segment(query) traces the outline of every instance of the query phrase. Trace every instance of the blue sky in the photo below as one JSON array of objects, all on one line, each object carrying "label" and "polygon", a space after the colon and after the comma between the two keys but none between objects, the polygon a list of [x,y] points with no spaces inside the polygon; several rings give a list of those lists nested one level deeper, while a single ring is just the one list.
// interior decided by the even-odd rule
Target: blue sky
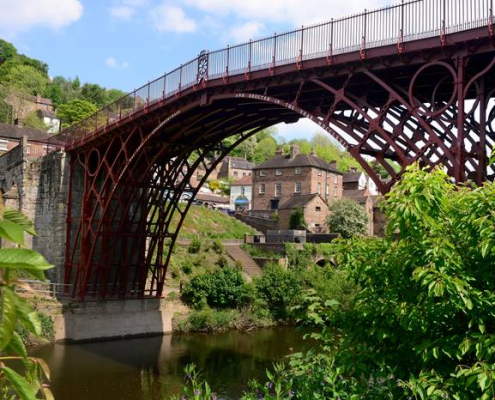
[{"label": "blue sky", "polygon": [[[331,18],[385,5],[390,2],[385,0],[277,0],[0,0],[0,37],[13,42],[20,52],[48,63],[51,76],[79,77],[82,82],[97,83],[106,87],[130,91],[195,57],[204,49],[211,50],[222,48],[227,45],[295,28],[303,25],[327,20]],[[295,137],[308,137],[317,130],[316,125],[306,122],[279,127],[279,132],[286,140]]]}]

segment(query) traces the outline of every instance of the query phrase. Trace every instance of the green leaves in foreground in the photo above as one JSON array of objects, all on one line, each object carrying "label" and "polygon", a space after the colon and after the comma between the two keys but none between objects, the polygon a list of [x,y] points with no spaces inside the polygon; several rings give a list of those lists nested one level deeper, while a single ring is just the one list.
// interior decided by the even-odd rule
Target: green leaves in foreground
[{"label": "green leaves in foreground", "polygon": [[[44,360],[27,357],[27,351],[21,338],[15,330],[17,325],[22,326],[32,334],[37,336],[41,335],[41,324],[36,312],[17,293],[15,289],[19,286],[29,290],[27,284],[16,279],[20,273],[31,275],[34,279],[45,280],[43,271],[53,267],[41,255],[32,250],[20,247],[12,247],[8,248],[0,248],[0,399],[21,399],[25,400],[46,399],[53,399],[53,396],[44,381],[49,379],[49,370]],[[18,246],[24,246],[24,234],[35,235],[32,222],[21,213],[14,210],[4,209],[0,198],[0,237],[2,244],[10,242]],[[9,366],[13,360],[21,360],[24,367],[25,374],[23,375]]]}]

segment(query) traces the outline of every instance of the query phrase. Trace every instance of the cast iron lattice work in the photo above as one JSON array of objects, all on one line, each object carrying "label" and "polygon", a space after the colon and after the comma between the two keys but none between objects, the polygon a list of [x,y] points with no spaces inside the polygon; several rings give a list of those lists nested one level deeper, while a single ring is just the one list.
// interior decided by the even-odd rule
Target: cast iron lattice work
[{"label": "cast iron lattice work", "polygon": [[[495,54],[492,36],[492,0],[418,0],[345,18],[202,55],[193,61],[126,96],[64,132],[55,139],[64,144],[71,155],[71,186],[69,204],[66,273],[66,283],[74,283],[76,296],[119,297],[161,295],[170,254],[184,218],[198,189],[190,184],[199,166],[207,171],[201,182],[230,149],[222,145],[224,138],[240,133],[238,143],[261,129],[282,122],[294,122],[303,117],[310,118],[348,149],[375,181],[382,192],[386,192],[409,164],[416,161],[429,166],[442,165],[458,183],[470,178],[479,184],[493,177],[494,171],[488,164],[488,154],[495,141]],[[380,181],[363,156],[372,156],[394,177],[388,184]],[[221,154],[212,165],[206,164],[206,155]],[[394,160],[402,167],[397,173],[389,162]]]}]

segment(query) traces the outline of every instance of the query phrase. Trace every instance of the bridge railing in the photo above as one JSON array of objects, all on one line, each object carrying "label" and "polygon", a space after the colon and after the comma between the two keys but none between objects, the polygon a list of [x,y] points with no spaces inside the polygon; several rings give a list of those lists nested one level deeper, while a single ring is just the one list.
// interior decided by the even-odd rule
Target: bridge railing
[{"label": "bridge railing", "polygon": [[400,4],[368,11],[291,31],[211,52],[205,52],[191,61],[130,93],[82,121],[65,129],[52,139],[58,144],[70,145],[155,103],[181,94],[183,90],[193,87],[200,89],[205,86],[208,81],[222,78],[227,84],[229,77],[243,74],[248,80],[252,71],[269,70],[272,74],[278,66],[294,64],[295,68],[302,68],[305,61],[325,57],[330,65],[333,56],[358,51],[364,58],[367,49],[396,44],[398,52],[402,52],[404,43],[414,40],[439,36],[441,41],[445,41],[446,35],[466,30],[487,26],[491,32],[493,21],[493,0],[403,0]]}]

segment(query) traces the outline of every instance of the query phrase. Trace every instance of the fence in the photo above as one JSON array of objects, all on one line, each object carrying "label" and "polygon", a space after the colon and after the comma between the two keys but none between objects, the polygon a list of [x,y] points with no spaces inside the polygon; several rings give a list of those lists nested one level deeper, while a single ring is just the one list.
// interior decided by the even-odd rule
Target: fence
[{"label": "fence", "polygon": [[493,19],[493,0],[418,0],[406,1],[402,0],[400,4],[368,11],[291,31],[210,52],[203,51],[198,57],[174,70],[147,84],[105,107],[86,119],[66,129],[54,139],[60,143],[71,144],[154,103],[180,94],[183,90],[193,87],[200,87],[210,80],[222,78],[227,81],[228,77],[243,74],[247,77],[253,71],[268,69],[272,70],[279,66],[292,64],[301,69],[304,61],[325,57],[330,61],[334,55],[358,51],[364,53],[367,49],[396,44],[399,51],[403,43],[414,40],[438,36],[442,39],[448,34],[486,26],[492,27]]}]

